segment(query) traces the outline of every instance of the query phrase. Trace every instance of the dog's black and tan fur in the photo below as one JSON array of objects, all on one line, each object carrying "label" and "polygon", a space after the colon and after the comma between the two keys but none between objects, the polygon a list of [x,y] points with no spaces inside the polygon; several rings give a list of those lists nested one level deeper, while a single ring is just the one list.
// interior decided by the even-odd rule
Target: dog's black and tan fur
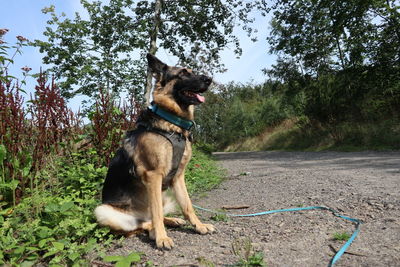
[{"label": "dog's black and tan fur", "polygon": [[[173,146],[167,138],[154,131],[140,131],[140,134],[127,134],[122,146],[117,153],[110,165],[103,189],[103,203],[95,209],[95,214],[99,223],[114,230],[128,233],[136,230],[143,229],[149,231],[150,238],[154,239],[158,248],[170,249],[174,245],[172,240],[167,235],[164,225],[173,226],[179,226],[185,224],[185,220],[177,218],[169,218],[164,216],[174,204],[166,195],[163,185],[173,166]],[[198,94],[207,90],[212,81],[209,77],[202,75],[196,75],[189,69],[168,66],[149,53],[147,57],[149,66],[153,72],[156,79],[156,83],[153,93],[153,101],[161,108],[184,119],[193,120],[194,106],[204,101],[203,97]],[[184,175],[185,169],[191,157],[191,144],[189,140],[190,132],[159,117],[150,111],[146,111],[138,120],[148,128],[155,129],[179,135],[186,139],[184,152],[175,175],[167,185],[171,187],[186,219],[194,226],[196,231],[201,234],[209,233],[214,231],[214,227],[209,224],[204,224],[199,220],[194,211],[186,188]]]}]

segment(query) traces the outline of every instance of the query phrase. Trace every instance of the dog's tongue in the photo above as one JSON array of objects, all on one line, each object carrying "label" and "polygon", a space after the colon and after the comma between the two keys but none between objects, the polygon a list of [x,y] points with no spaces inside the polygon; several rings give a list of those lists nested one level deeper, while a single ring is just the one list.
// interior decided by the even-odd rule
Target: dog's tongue
[{"label": "dog's tongue", "polygon": [[196,96],[199,102],[201,103],[205,102],[205,97],[200,95],[201,94],[196,94]]}]

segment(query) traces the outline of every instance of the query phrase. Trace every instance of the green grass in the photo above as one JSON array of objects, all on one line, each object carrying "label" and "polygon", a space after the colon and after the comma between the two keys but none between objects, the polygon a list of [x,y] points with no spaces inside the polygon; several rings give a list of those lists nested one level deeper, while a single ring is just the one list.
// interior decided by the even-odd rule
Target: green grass
[{"label": "green grass", "polygon": [[333,234],[333,240],[338,241],[346,241],[352,236],[346,232],[340,232],[342,233],[337,232]]},{"label": "green grass", "polygon": [[266,264],[264,260],[264,256],[262,252],[260,252],[254,251],[254,249],[250,238],[240,238],[242,239],[237,239],[233,241],[232,246],[232,250],[235,256],[239,257],[239,261],[235,264],[232,266],[241,267],[256,267],[254,266],[266,267]]},{"label": "green grass", "polygon": [[233,266],[242,267],[254,267],[258,266],[262,267],[266,267],[266,265],[264,261],[264,257],[263,253],[259,252],[257,252],[252,254],[246,259],[242,259],[237,263]]},{"label": "green grass", "polygon": [[225,174],[223,170],[217,166],[216,162],[212,155],[193,145],[193,153],[192,158],[187,167],[185,177],[187,186],[189,193],[194,194],[203,194],[221,183]]},{"label": "green grass", "polygon": [[229,220],[229,216],[227,215],[225,210],[218,210],[219,213],[215,214],[209,218],[211,219],[211,220],[219,222],[219,221],[223,222],[227,222]]},{"label": "green grass", "polygon": [[204,257],[199,257],[195,259],[198,261],[199,266],[204,267],[215,267],[215,264],[211,261],[207,259]]},{"label": "green grass", "polygon": [[345,151],[357,151],[374,150],[378,151],[393,150],[400,150],[400,121],[396,119],[385,120],[377,122],[363,123],[351,122],[345,122],[335,125],[312,125],[306,118],[296,119],[286,120],[276,127],[267,129],[259,136],[241,140],[235,144],[230,145],[227,150],[231,151],[270,150],[301,151],[322,151],[326,150]]}]

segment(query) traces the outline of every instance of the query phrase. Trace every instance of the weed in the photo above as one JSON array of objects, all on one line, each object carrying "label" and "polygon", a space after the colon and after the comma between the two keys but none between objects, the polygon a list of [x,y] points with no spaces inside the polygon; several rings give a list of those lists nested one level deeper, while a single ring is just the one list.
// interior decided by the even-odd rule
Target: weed
[{"label": "weed", "polygon": [[[79,115],[75,115],[67,106],[66,101],[62,98],[53,78],[50,85],[44,72],[37,75],[37,85],[33,94],[27,102],[21,94],[26,92],[20,88],[25,82],[25,80],[20,82],[15,78],[7,73],[9,66],[13,61],[15,55],[21,53],[21,48],[26,45],[27,38],[17,36],[18,41],[13,56],[7,56],[7,47],[4,42],[0,42],[0,139],[2,159],[0,163],[0,191],[4,200],[14,205],[18,203],[28,190],[32,191],[37,184],[37,173],[46,163],[49,154],[60,153],[62,145],[71,142],[72,137],[80,130],[80,120]],[[25,79],[30,68],[23,68]],[[1,36],[8,32],[4,29],[0,29]]]},{"label": "weed", "polygon": [[343,232],[341,233],[337,232],[333,234],[333,240],[338,241],[346,241],[351,237],[350,234],[346,233],[348,232]]},{"label": "weed", "polygon": [[239,257],[239,261],[233,266],[242,267],[265,266],[266,266],[265,262],[264,261],[264,256],[262,252],[255,252],[251,241],[248,237],[243,239],[236,239],[232,244],[232,250],[234,254],[238,257]]},{"label": "weed", "polygon": [[106,262],[111,262],[115,263],[115,267],[130,267],[133,263],[137,263],[141,261],[141,253],[133,252],[126,256],[106,256],[102,259]]},{"label": "weed", "polygon": [[227,222],[229,219],[229,217],[224,210],[218,210],[219,213],[217,213],[210,217],[211,220],[215,221],[219,222],[217,221]]},{"label": "weed", "polygon": [[91,141],[95,148],[98,155],[102,157],[102,161],[98,163],[108,165],[119,145],[122,137],[125,131],[133,128],[135,122],[140,111],[139,103],[132,98],[129,99],[129,103],[125,102],[121,105],[121,103],[117,104],[109,92],[100,89],[100,94],[92,112],[90,112],[88,116],[92,123],[92,129],[90,133]]}]

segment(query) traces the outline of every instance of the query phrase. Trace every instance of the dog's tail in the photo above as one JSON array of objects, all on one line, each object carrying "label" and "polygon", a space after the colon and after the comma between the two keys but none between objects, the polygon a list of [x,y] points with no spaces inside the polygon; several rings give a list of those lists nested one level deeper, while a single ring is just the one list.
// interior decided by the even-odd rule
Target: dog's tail
[{"label": "dog's tail", "polygon": [[114,230],[119,231],[129,232],[138,229],[140,225],[139,218],[138,218],[132,214],[122,211],[124,210],[114,208],[113,206],[106,204],[102,204],[97,207],[94,211],[96,217],[99,224],[103,226],[107,226]]},{"label": "dog's tail", "polygon": [[[144,222],[152,220],[149,212],[130,212],[120,209],[118,209],[108,204],[100,204],[94,211],[97,220],[100,225],[109,227],[113,230],[118,231],[130,232],[141,228]],[[167,195],[163,195],[163,214],[171,213],[175,211],[175,201]]]}]

